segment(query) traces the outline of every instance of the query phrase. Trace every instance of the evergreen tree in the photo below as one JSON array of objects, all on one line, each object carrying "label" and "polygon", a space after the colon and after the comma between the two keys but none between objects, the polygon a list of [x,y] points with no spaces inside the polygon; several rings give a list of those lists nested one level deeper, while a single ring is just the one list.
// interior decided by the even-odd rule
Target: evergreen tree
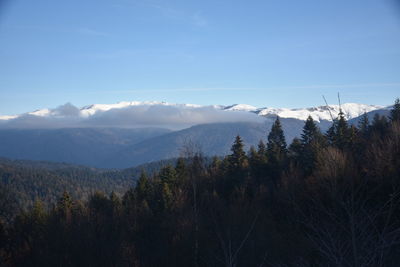
[{"label": "evergreen tree", "polygon": [[181,183],[186,179],[188,178],[187,168],[186,166],[185,159],[181,157],[177,160],[177,162],[175,168],[176,175],[179,182]]},{"label": "evergreen tree", "polygon": [[289,147],[288,152],[288,156],[292,159],[298,162],[300,159],[301,154],[303,150],[303,145],[300,139],[296,137],[295,137]]},{"label": "evergreen tree", "polygon": [[231,148],[231,152],[232,152],[228,157],[229,164],[229,168],[232,170],[236,170],[245,168],[247,165],[247,159],[246,154],[244,150],[244,145],[242,140],[240,136],[238,134],[235,139],[235,141]]},{"label": "evergreen tree", "polygon": [[349,144],[349,127],[347,121],[344,116],[344,114],[341,109],[339,113],[338,119],[335,120],[330,128],[327,133],[327,137],[330,144],[342,150],[347,148]]},{"label": "evergreen tree", "polygon": [[337,125],[335,141],[335,143],[338,148],[342,149],[346,148],[347,145],[349,141],[349,127],[347,121],[344,116],[344,114],[341,110],[339,114],[339,119]]},{"label": "evergreen tree", "polygon": [[267,151],[267,161],[268,159],[267,168],[268,178],[267,182],[270,182],[274,192],[275,191],[280,181],[282,171],[283,171],[286,163],[287,155],[286,141],[279,118],[278,116],[274,123],[268,136]]},{"label": "evergreen tree", "polygon": [[361,117],[358,123],[358,128],[360,133],[363,138],[367,137],[369,133],[370,127],[369,119],[367,113],[364,112],[364,113]]},{"label": "evergreen tree", "polygon": [[266,148],[266,147],[263,141],[261,140],[260,139],[258,146],[258,154],[261,156],[266,156],[267,151]]},{"label": "evergreen tree", "polygon": [[164,167],[160,170],[159,176],[163,184],[167,184],[173,186],[176,184],[177,180],[177,175],[175,169],[170,165],[168,165]]},{"label": "evergreen tree", "polygon": [[314,142],[319,138],[321,138],[321,133],[318,127],[311,116],[310,115],[307,119],[303,128],[303,131],[301,135],[301,140],[302,144],[306,146],[309,145]]},{"label": "evergreen tree", "polygon": [[300,154],[299,160],[304,171],[306,175],[310,175],[314,168],[317,156],[317,154],[321,149],[324,143],[323,136],[318,127],[310,115],[305,123],[301,137],[301,144],[302,146]]},{"label": "evergreen tree", "polygon": [[371,134],[375,135],[376,138],[385,136],[388,132],[389,128],[389,122],[385,116],[380,116],[379,114],[375,114],[370,128],[371,130]]},{"label": "evergreen tree", "polygon": [[277,117],[274,123],[268,136],[267,151],[268,159],[281,160],[285,158],[287,150],[286,147],[287,146],[283,130],[280,122],[279,117]]},{"label": "evergreen tree", "polygon": [[139,201],[145,200],[149,195],[149,191],[150,187],[149,182],[147,175],[144,171],[142,171],[139,179],[136,185],[135,189],[135,193]]},{"label": "evergreen tree", "polygon": [[395,105],[394,103],[392,110],[390,112],[390,118],[392,122],[400,122],[400,100],[398,97],[395,101]]}]

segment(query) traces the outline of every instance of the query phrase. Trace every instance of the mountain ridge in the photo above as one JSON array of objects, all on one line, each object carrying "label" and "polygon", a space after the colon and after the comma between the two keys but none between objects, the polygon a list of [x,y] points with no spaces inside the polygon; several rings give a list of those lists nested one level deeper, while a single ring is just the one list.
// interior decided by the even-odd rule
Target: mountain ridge
[{"label": "mountain ridge", "polygon": [[[52,120],[55,126],[53,128],[62,128],[64,124],[56,125],[62,120],[67,121],[71,124],[81,127],[88,123],[88,127],[95,123],[106,119],[105,126],[110,126],[110,117],[124,118],[128,120],[116,126],[119,127],[135,127],[135,124],[146,124],[146,120],[141,120],[140,116],[147,117],[159,123],[164,119],[168,125],[168,119],[175,123],[188,124],[185,127],[212,122],[217,122],[236,121],[231,117],[239,114],[243,117],[245,113],[257,115],[262,118],[264,117],[277,116],[284,118],[291,118],[305,121],[309,115],[315,120],[319,122],[323,120],[332,121],[332,116],[337,117],[341,108],[348,120],[358,117],[364,113],[386,108],[385,106],[350,103],[339,105],[320,106],[303,108],[285,108],[263,107],[259,108],[254,106],[245,104],[221,105],[212,105],[178,104],[165,102],[151,101],[131,101],[129,102],[120,102],[113,104],[97,104],[87,105],[80,108],[76,107],[69,103],[52,109],[47,108],[15,115],[6,115],[0,116],[0,126],[12,128],[25,127],[33,128],[44,120]],[[158,121],[154,118],[161,115],[166,117],[161,117]],[[240,120],[245,121],[249,118],[243,118]],[[131,118],[134,123],[129,123]],[[229,119],[224,117],[230,116]],[[212,118],[220,116],[220,118]]]}]

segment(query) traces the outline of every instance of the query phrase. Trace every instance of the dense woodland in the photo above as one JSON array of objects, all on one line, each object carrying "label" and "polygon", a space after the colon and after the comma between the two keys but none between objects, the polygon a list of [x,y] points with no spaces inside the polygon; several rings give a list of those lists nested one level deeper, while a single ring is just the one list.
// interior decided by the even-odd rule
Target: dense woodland
[{"label": "dense woodland", "polygon": [[349,125],[342,112],[326,133],[321,133],[311,117],[305,122],[302,135],[288,146],[278,117],[268,135],[268,142],[246,152],[240,135],[234,140],[230,155],[207,161],[195,146],[185,147],[185,157],[153,174],[142,173],[136,185],[120,197],[115,193],[94,192],[86,202],[75,198],[72,192],[64,192],[53,207],[37,200],[30,209],[23,211],[11,220],[2,219],[0,226],[0,254],[3,266],[294,266],[400,266],[400,103],[397,99],[388,118],[377,115],[370,122],[365,114],[357,126]]},{"label": "dense woodland", "polygon": [[59,198],[65,191],[69,193],[74,200],[84,201],[95,192],[99,191],[109,194],[113,192],[121,197],[130,187],[134,186],[142,171],[145,171],[150,174],[159,171],[163,166],[174,163],[176,159],[167,160],[150,163],[131,168],[120,170],[113,170],[99,169],[70,164],[41,161],[17,160],[12,160],[4,158],[0,158],[0,217],[5,221],[10,221],[19,213],[21,209],[27,209],[32,208],[36,200],[41,200],[45,208],[49,208],[56,204]]}]

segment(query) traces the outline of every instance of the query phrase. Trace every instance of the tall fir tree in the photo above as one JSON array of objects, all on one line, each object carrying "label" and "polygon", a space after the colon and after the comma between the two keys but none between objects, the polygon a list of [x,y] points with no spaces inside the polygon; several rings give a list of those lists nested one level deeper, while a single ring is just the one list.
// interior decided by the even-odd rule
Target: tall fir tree
[{"label": "tall fir tree", "polygon": [[392,122],[395,122],[400,123],[400,100],[398,97],[395,101],[395,105],[394,103],[393,107],[390,112],[390,118]]},{"label": "tall fir tree", "polygon": [[346,119],[345,118],[343,111],[342,112],[341,108],[337,119],[333,121],[332,125],[329,129],[327,133],[327,137],[330,144],[340,149],[346,149],[349,145],[349,135],[350,135],[348,123]]},{"label": "tall fir tree", "polygon": [[277,117],[274,123],[268,136],[267,150],[267,154],[269,159],[274,158],[278,160],[279,160],[283,159],[286,155],[287,150],[286,146],[287,146],[283,130],[280,121],[279,117]]},{"label": "tall fir tree", "polygon": [[267,151],[267,161],[268,159],[267,168],[268,177],[267,181],[270,182],[271,189],[272,189],[274,193],[277,187],[280,182],[280,177],[286,163],[287,157],[287,153],[286,142],[283,130],[280,121],[279,117],[277,117],[274,123],[268,136]]},{"label": "tall fir tree", "polygon": [[303,145],[309,145],[321,138],[322,135],[320,130],[311,116],[310,115],[307,119],[303,128],[303,131],[301,135],[301,141]]},{"label": "tall fir tree", "polygon": [[388,132],[389,128],[389,122],[385,116],[377,114],[375,114],[370,128],[371,130],[371,134],[375,135],[375,137],[381,137],[385,136]]},{"label": "tall fir tree", "polygon": [[162,183],[165,184],[169,184],[167,185],[173,186],[176,184],[177,180],[177,174],[175,168],[170,165],[166,165],[168,166],[163,167],[160,172],[159,175],[160,178]]},{"label": "tall fir tree", "polygon": [[321,149],[324,143],[323,136],[320,130],[310,115],[307,119],[303,128],[303,132],[301,135],[301,151],[299,159],[301,166],[304,171],[306,175],[310,175],[314,168],[317,156],[317,154]]},{"label": "tall fir tree", "polygon": [[135,192],[134,192],[139,201],[140,201],[144,200],[148,198],[150,193],[150,187],[149,180],[145,171],[143,170],[141,173],[135,188]]},{"label": "tall fir tree", "polygon": [[228,158],[229,164],[231,169],[233,170],[242,169],[246,167],[247,165],[247,159],[246,154],[244,150],[244,145],[242,140],[240,136],[238,134],[235,139],[234,143],[231,148],[231,153]]},{"label": "tall fir tree", "polygon": [[366,138],[368,136],[370,128],[370,125],[368,116],[366,112],[364,112],[364,113],[361,117],[358,123],[358,126],[359,132],[363,138]]}]

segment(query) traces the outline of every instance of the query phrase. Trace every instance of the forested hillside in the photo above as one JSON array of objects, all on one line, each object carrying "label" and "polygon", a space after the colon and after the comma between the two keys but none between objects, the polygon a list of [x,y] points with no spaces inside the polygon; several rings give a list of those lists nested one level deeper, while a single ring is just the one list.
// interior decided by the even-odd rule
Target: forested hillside
[{"label": "forested hillside", "polygon": [[46,207],[45,203],[37,201],[30,210],[22,212],[10,223],[3,219],[0,228],[0,254],[5,266],[372,266],[398,266],[400,260],[400,103],[398,99],[388,117],[376,115],[371,122],[365,114],[357,126],[349,124],[341,112],[326,134],[322,133],[311,117],[305,122],[301,136],[288,145],[278,117],[273,125],[265,143],[261,143],[245,152],[242,138],[238,135],[233,142],[230,154],[223,158],[216,157],[209,163],[194,146],[184,148],[186,157],[164,167],[155,174],[141,173],[138,183],[122,196],[101,192],[92,193],[87,201],[76,201],[73,192],[63,192],[54,207]]},{"label": "forested hillside", "polygon": [[141,165],[137,167],[121,170],[106,170],[68,164],[42,161],[12,160],[0,158],[0,215],[4,220],[9,221],[22,209],[26,209],[32,207],[35,201],[42,201],[46,207],[50,207],[56,204],[59,197],[65,192],[69,192],[71,196],[76,200],[85,201],[91,195],[97,191],[100,191],[110,195],[113,192],[121,197],[130,187],[134,186],[142,171],[150,173],[157,172],[162,166],[175,161],[173,160],[155,162]]}]

